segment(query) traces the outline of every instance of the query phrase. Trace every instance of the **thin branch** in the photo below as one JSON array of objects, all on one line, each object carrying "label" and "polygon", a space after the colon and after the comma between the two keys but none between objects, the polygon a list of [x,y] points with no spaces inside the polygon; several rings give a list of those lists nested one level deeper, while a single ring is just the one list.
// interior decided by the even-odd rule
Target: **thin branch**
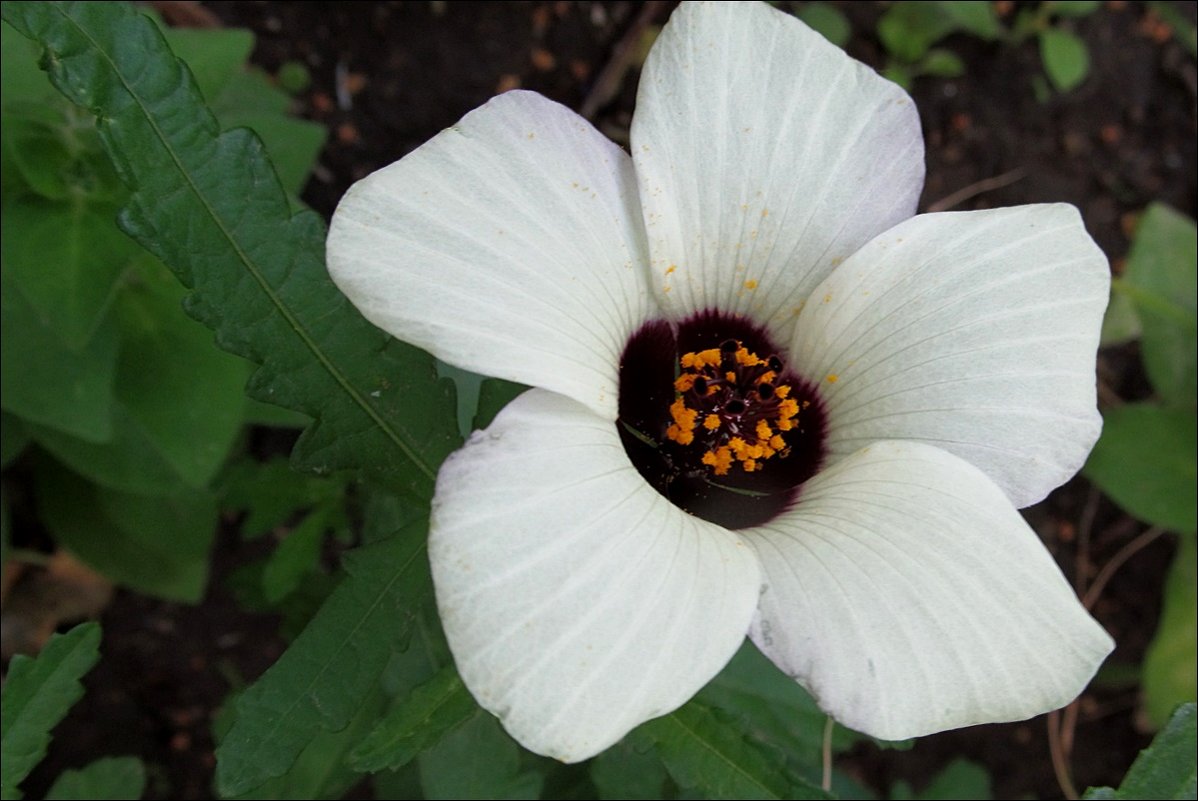
[{"label": "thin branch", "polygon": [[1025,168],[1019,167],[1002,174],[976,182],[961,189],[929,205],[927,209],[928,213],[946,211],[976,196],[1005,187],[1022,179],[1026,174]]},{"label": "thin branch", "polygon": [[611,56],[596,78],[590,91],[579,109],[579,114],[588,120],[592,120],[598,111],[615,97],[641,40],[644,31],[667,7],[665,0],[649,0],[615,46]]},{"label": "thin branch", "polygon": [[1118,551],[1106,564],[1097,576],[1082,599],[1083,606],[1089,611],[1100,597],[1106,585],[1122,565],[1132,556],[1158,538],[1165,531],[1161,527],[1153,526],[1145,531]]},{"label": "thin branch", "polygon": [[822,789],[826,792],[831,792],[832,770],[832,737],[835,724],[833,719],[829,716],[826,720],[823,734],[822,755],[822,779],[821,783]]},{"label": "thin branch", "polygon": [[1074,801],[1079,798],[1076,788],[1073,783],[1067,759],[1063,751],[1062,746],[1060,727],[1060,710],[1055,710],[1047,714],[1048,739],[1051,759],[1054,772],[1057,782],[1065,798]]}]

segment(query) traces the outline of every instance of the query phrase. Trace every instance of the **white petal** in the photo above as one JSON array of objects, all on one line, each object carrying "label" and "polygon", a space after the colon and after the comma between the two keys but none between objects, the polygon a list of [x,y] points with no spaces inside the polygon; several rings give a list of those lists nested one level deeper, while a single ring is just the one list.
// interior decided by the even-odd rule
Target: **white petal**
[{"label": "white petal", "polygon": [[799,371],[819,384],[829,412],[829,448],[836,459],[879,439],[920,440],[944,448],[982,469],[1020,507],[1036,502],[1079,470],[1101,429],[1097,410],[1095,364],[1102,314],[1108,299],[1109,271],[1105,257],[1086,233],[1075,208],[1062,204],[917,216],[873,240],[818,287],[800,317],[792,355]]},{"label": "white petal", "polygon": [[655,44],[642,75],[632,133],[632,146],[649,238],[652,284],[662,303],[677,319],[706,308],[748,314],[771,327],[776,339],[788,344],[797,309],[813,287],[839,263],[871,238],[914,213],[924,176],[922,136],[914,103],[899,87],[885,80],[792,17],[758,3],[685,3],[676,11]]},{"label": "white petal", "polygon": [[645,245],[631,162],[627,155],[573,112],[534,93],[512,92],[497,97],[398,162],[353,185],[336,209],[328,239],[328,266],[334,281],[372,323],[456,366],[561,392],[614,419],[617,401],[617,363],[629,334],[647,318],[652,302],[644,288]]},{"label": "white petal", "polygon": [[613,425],[562,396],[532,389],[508,406],[485,432],[480,432],[445,463],[438,480],[429,546],[439,610],[461,676],[480,704],[500,717],[510,734],[532,751],[568,762],[586,759],[617,741],[636,725],[679,707],[723,667],[742,643],[757,601],[761,581],[755,555],[735,534],[681,512],[642,480],[626,456]]},{"label": "white petal", "polygon": [[824,710],[848,727],[885,739],[901,739],[979,723],[1019,720],[1062,706],[1079,694],[1114,644],[1082,607],[1044,547],[996,486],[972,466],[937,448],[916,443],[884,442],[869,446],[806,484],[797,508],[768,526],[742,532],[760,553],[767,586],[750,636],[774,662],[808,688]]}]

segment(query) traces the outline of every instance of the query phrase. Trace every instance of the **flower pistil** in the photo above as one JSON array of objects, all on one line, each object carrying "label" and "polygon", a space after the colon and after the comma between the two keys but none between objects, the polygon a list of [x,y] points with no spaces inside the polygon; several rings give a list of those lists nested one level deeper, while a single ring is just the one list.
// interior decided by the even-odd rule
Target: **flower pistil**
[{"label": "flower pistil", "polygon": [[745,473],[759,470],[762,462],[775,456],[785,457],[790,453],[781,433],[795,428],[801,404],[791,396],[791,385],[777,382],[783,364],[775,354],[763,359],[735,339],[727,339],[719,347],[685,353],[679,359],[680,372],[674,383],[676,398],[669,408],[672,421],[666,431],[667,439],[682,445],[696,444],[705,449],[701,461],[717,476],[727,475],[734,465],[739,464]]}]

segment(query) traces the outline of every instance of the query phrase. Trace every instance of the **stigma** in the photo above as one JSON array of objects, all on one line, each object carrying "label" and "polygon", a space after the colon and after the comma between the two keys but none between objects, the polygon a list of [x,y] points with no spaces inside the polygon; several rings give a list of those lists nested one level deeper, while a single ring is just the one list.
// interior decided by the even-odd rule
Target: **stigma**
[{"label": "stigma", "polygon": [[682,354],[678,361],[679,371],[674,383],[675,398],[669,409],[671,421],[666,430],[666,438],[680,445],[702,449],[701,463],[717,476],[728,475],[734,468],[750,473],[760,470],[767,459],[788,457],[789,449],[783,435],[796,427],[801,405],[792,395],[792,386],[777,382],[783,366],[776,354],[763,358],[744,347],[740,340],[728,339],[716,348]]}]

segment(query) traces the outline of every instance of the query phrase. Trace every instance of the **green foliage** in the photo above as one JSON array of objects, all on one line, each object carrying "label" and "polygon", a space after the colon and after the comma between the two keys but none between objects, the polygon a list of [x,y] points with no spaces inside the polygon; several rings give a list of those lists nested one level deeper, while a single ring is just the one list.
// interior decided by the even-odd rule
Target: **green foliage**
[{"label": "green foliage", "polygon": [[590,763],[590,776],[597,790],[598,797],[604,801],[620,801],[624,799],[661,799],[667,797],[666,790],[671,784],[668,773],[652,748],[640,752],[626,740],[599,754]]},{"label": "green foliage", "polygon": [[284,775],[320,730],[334,732],[343,729],[357,714],[393,652],[402,649],[420,602],[430,590],[425,548],[426,523],[413,523],[389,538],[364,547],[345,557],[346,577],[305,630],[273,667],[237,700],[237,720],[218,750],[217,782],[222,794],[236,796],[257,788],[271,778]]},{"label": "green foliage", "polygon": [[1198,701],[1198,546],[1194,536],[1183,536],[1165,584],[1163,608],[1158,627],[1144,659],[1142,680],[1145,712],[1152,723],[1158,727],[1164,725],[1173,709],[1180,703]]},{"label": "green foliage", "polygon": [[780,754],[749,739],[731,716],[698,700],[693,700],[675,712],[642,725],[633,734],[633,745],[651,743],[673,779],[682,788],[696,791],[710,799],[758,798],[763,799],[819,799],[832,797],[788,768]]},{"label": "green foliage", "polygon": [[920,793],[914,793],[906,782],[899,781],[892,787],[889,798],[893,801],[987,801],[993,797],[990,778],[985,769],[974,763],[964,759],[956,759],[943,768]]},{"label": "green foliage", "polygon": [[1110,409],[1105,414],[1103,433],[1084,467],[1085,474],[1119,505],[1138,518],[1175,531],[1194,532],[1198,515],[1194,493],[1198,455],[1196,420],[1192,411],[1163,408],[1153,403],[1136,403]]},{"label": "green foliage", "polygon": [[963,32],[985,39],[998,38],[1003,32],[992,4],[960,2],[894,3],[879,20],[877,30],[878,36],[890,57],[884,72],[887,77],[908,88],[917,76],[955,77],[964,73],[964,64],[956,54],[946,49],[932,48],[934,44],[954,33]]},{"label": "green foliage", "polygon": [[459,799],[523,799],[539,797],[544,778],[540,771],[523,769],[520,749],[503,731],[494,717],[479,710],[472,718],[441,739],[436,745],[420,754],[418,763],[424,798],[434,801],[455,801]]},{"label": "green foliage", "polygon": [[1039,45],[1041,57],[1047,76],[1056,90],[1060,92],[1067,92],[1079,86],[1088,75],[1090,63],[1088,48],[1078,36],[1068,31],[1048,27],[1039,34]]},{"label": "green foliage", "polygon": [[1141,752],[1117,790],[1109,787],[1092,788],[1085,793],[1085,799],[1117,799],[1130,801],[1134,799],[1193,799],[1198,791],[1196,760],[1198,737],[1196,733],[1196,708],[1193,702],[1177,708],[1166,726],[1156,737],[1150,747]]},{"label": "green foliage", "polygon": [[140,798],[144,792],[146,781],[146,772],[143,763],[135,757],[106,757],[94,761],[80,769],[64,771],[54,782],[45,795],[47,801],[68,801],[72,799],[79,801],[117,801]]},{"label": "green foliage", "polygon": [[400,768],[476,714],[478,707],[452,667],[446,667],[430,680],[418,687],[407,697],[396,702],[380,722],[349,756],[355,770],[366,772]]},{"label": "green foliage", "polygon": [[1162,204],[1153,204],[1145,211],[1139,222],[1122,280],[1116,284],[1117,290],[1129,296],[1139,317],[1143,333],[1141,343],[1144,364],[1156,392],[1167,405],[1193,410],[1198,402],[1198,349],[1195,345],[1198,323],[1198,232],[1193,220]]},{"label": "green foliage", "polygon": [[459,441],[447,410],[453,410],[450,387],[436,379],[429,356],[390,339],[366,323],[330,282],[321,262],[324,225],[310,212],[291,215],[287,197],[257,136],[241,128],[223,133],[185,67],[173,56],[155,25],[125,5],[83,4],[6,4],[5,17],[46,49],[44,61],[56,86],[74,102],[97,111],[101,139],[122,178],[135,190],[121,216],[122,227],[167,264],[193,292],[185,303],[189,313],[216,330],[218,344],[262,365],[249,382],[253,397],[302,411],[317,420],[302,436],[294,457],[298,466],[321,472],[361,466],[419,497],[429,497],[436,466]]},{"label": "green foliage", "polygon": [[97,486],[54,463],[39,464],[35,486],[40,516],[58,543],[110,578],[138,591],[184,602],[197,602],[203,597],[207,582],[209,550],[218,520],[217,504],[209,492],[185,490],[170,496],[146,496]]},{"label": "green foliage", "polygon": [[847,43],[851,34],[851,24],[841,11],[837,8],[824,2],[812,2],[806,4],[795,13],[797,17],[832,43],[843,48]]},{"label": "green foliage", "polygon": [[19,785],[44,756],[51,738],[51,731],[84,693],[80,680],[99,659],[100,627],[94,623],[85,623],[75,627],[65,634],[52,636],[40,654],[34,659],[21,655],[12,658],[2,692],[0,707],[0,761],[3,765],[0,795],[3,799],[21,798]]}]

